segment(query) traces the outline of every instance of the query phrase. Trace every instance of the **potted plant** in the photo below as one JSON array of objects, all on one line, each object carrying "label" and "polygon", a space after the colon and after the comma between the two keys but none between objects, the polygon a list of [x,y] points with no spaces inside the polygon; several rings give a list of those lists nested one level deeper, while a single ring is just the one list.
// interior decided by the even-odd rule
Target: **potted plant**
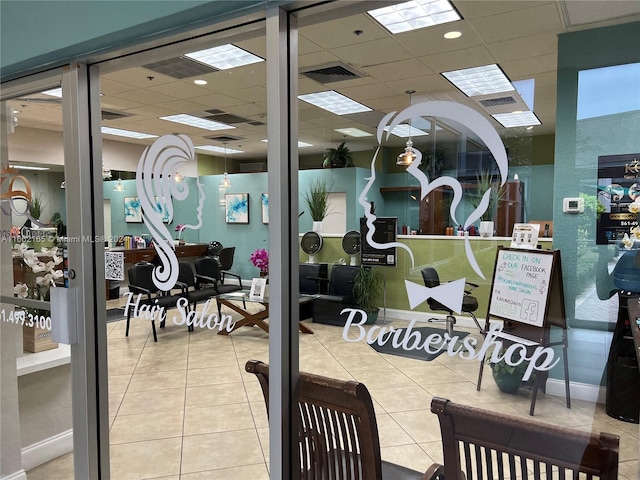
[{"label": "potted plant", "polygon": [[504,196],[505,190],[503,186],[499,186],[493,179],[493,175],[487,171],[482,171],[480,175],[476,175],[476,189],[475,194],[471,197],[470,201],[475,210],[479,206],[486,191],[490,191],[489,204],[487,209],[480,218],[481,222],[479,231],[481,236],[486,237],[492,236],[494,231],[494,219],[500,202]]},{"label": "potted plant", "polygon": [[41,193],[37,193],[33,195],[29,204],[29,212],[32,218],[36,220],[39,220],[43,212],[46,207],[46,203]]},{"label": "potted plant", "polygon": [[331,190],[331,185],[327,184],[324,180],[316,180],[310,184],[309,190],[302,196],[304,200],[314,223],[313,230],[320,233],[322,230],[322,221],[329,213],[329,194]]},{"label": "potted plant", "polygon": [[[494,380],[500,391],[513,394],[517,392],[521,384],[523,378],[529,363],[524,361],[515,366],[511,366],[504,360],[497,363],[493,363],[489,361],[489,362]],[[504,355],[504,348],[500,355]]]},{"label": "potted plant", "polygon": [[332,168],[353,167],[353,157],[348,146],[346,146],[344,141],[335,148],[328,148],[323,156],[323,168]]},{"label": "potted plant", "polygon": [[359,308],[367,313],[367,319],[366,324],[372,324],[377,320],[379,309],[377,306],[377,302],[382,290],[382,282],[380,276],[370,267],[361,266],[360,270],[354,279],[354,286],[353,291]]}]

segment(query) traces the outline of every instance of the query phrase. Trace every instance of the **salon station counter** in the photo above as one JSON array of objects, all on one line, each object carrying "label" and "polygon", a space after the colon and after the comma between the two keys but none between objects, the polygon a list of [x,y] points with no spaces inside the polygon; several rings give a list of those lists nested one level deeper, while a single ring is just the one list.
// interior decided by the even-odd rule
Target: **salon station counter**
[{"label": "salon station counter", "polygon": [[[478,318],[485,318],[487,310],[496,255],[497,247],[511,245],[511,237],[486,237],[473,236],[469,237],[471,249],[485,278],[477,274],[470,265],[465,252],[465,237],[437,235],[399,235],[397,241],[408,246],[413,253],[414,261],[412,265],[410,254],[402,248],[397,248],[397,267],[376,267],[383,277],[386,288],[387,309],[410,311],[404,281],[406,279],[422,285],[421,269],[427,266],[436,268],[442,282],[463,278],[480,286],[472,294],[478,299],[479,307],[476,313]],[[345,262],[349,264],[350,258],[342,249],[342,234],[323,234],[323,247],[315,256],[315,262],[333,264]],[[540,238],[538,244],[544,250],[552,249],[553,238]],[[414,312],[430,312],[425,303],[414,309]],[[309,258],[300,248],[299,253],[300,262],[307,262]]]}]

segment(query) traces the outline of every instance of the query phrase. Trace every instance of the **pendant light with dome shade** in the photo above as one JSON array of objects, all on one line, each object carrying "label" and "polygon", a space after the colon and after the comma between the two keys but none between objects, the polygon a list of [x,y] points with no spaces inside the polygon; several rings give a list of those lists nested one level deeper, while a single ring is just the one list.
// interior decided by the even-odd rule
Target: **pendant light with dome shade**
[{"label": "pendant light with dome shade", "polygon": [[357,266],[357,257],[361,250],[361,243],[360,232],[353,230],[348,232],[343,236],[342,243],[342,247],[345,252],[350,256],[350,266]]},{"label": "pendant light with dome shade", "polygon": [[[413,161],[417,158],[416,154],[413,152],[412,148],[413,144],[411,138],[411,130],[412,126],[411,122],[411,118],[409,118],[409,137],[406,143],[405,150],[397,157],[396,164],[399,165],[406,166],[411,165]],[[407,90],[405,91],[409,96],[409,106],[411,106],[411,96],[416,90]]]},{"label": "pendant light with dome shade", "polygon": [[311,264],[316,263],[315,259],[315,255],[320,251],[323,245],[323,240],[321,236],[316,232],[312,231],[308,231],[302,236],[301,243],[301,248],[305,253],[309,255],[309,259],[307,263]]},{"label": "pendant light with dome shade", "polygon": [[227,150],[226,143],[224,143],[224,151],[225,155],[224,160],[224,174],[222,179],[219,185],[219,203],[222,207],[226,205],[226,192],[228,188],[232,186],[232,183],[228,177],[227,170]]}]

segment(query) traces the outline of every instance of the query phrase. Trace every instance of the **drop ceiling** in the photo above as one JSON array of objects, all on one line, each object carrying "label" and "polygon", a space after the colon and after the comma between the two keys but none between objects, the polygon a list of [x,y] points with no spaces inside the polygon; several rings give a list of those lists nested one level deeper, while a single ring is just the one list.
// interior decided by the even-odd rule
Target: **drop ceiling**
[{"label": "drop ceiling", "polygon": [[[551,134],[555,132],[557,36],[562,33],[640,20],[640,1],[457,1],[453,0],[464,20],[438,26],[392,35],[363,11],[320,23],[302,26],[299,31],[299,94],[332,89],[371,108],[371,113],[337,116],[299,100],[299,139],[315,146],[301,149],[300,155],[319,153],[345,140],[354,151],[371,150],[376,144],[375,136],[360,138],[346,137],[334,129],[354,127],[374,134],[377,123],[384,114],[405,108],[408,104],[407,90],[415,90],[412,100],[450,100],[467,104],[488,115],[479,102],[467,98],[440,74],[445,71],[497,63],[511,81],[535,79],[535,92],[533,110],[542,124],[528,131],[522,127],[507,129],[492,121],[503,137]],[[196,145],[222,145],[244,151],[233,158],[249,159],[266,158],[266,61],[221,72],[205,68],[193,70],[179,62],[168,62],[181,56],[173,54],[171,58],[150,57],[146,65],[107,73],[100,77],[104,126],[160,135],[179,132],[189,135]],[[41,95],[32,95],[9,102],[18,111],[19,127],[61,131],[60,101]],[[186,127],[158,118],[181,113],[191,114],[227,122],[235,128],[213,132],[193,127]],[[266,58],[265,40],[263,35],[231,42],[255,55]],[[135,140],[104,136],[111,140],[148,145],[153,140]],[[443,38],[444,33],[457,29],[463,36],[453,40]],[[330,75],[310,75],[308,71],[331,67]],[[393,137],[386,145],[402,147],[406,139]],[[182,55],[208,46],[185,46]],[[195,78],[207,80],[207,85],[194,85]]]}]

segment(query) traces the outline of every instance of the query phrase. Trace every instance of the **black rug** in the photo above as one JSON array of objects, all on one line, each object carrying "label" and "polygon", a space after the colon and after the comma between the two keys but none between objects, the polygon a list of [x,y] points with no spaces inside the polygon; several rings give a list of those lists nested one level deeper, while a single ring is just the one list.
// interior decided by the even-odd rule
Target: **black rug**
[{"label": "black rug", "polygon": [[125,318],[126,318],[124,314],[124,308],[114,308],[110,309],[107,309],[106,314],[106,321],[107,323],[121,320]]},{"label": "black rug", "polygon": [[[407,350],[403,349],[401,345],[397,348],[392,345],[396,334],[394,333],[385,344],[381,346],[376,342],[370,345],[375,350],[380,353],[393,355],[426,361],[431,361],[447,351],[447,346],[443,346],[437,353],[429,353],[423,348],[419,349]],[[411,333],[418,331],[420,338],[417,344],[422,345],[431,334],[439,334],[444,337],[446,330],[443,328],[421,327],[415,327],[411,329]],[[470,333],[466,332],[454,331],[454,336],[458,337],[457,344]],[[397,329],[400,331],[398,339],[402,340],[406,334],[406,329]],[[439,345],[433,344],[429,348],[434,351]]]}]

